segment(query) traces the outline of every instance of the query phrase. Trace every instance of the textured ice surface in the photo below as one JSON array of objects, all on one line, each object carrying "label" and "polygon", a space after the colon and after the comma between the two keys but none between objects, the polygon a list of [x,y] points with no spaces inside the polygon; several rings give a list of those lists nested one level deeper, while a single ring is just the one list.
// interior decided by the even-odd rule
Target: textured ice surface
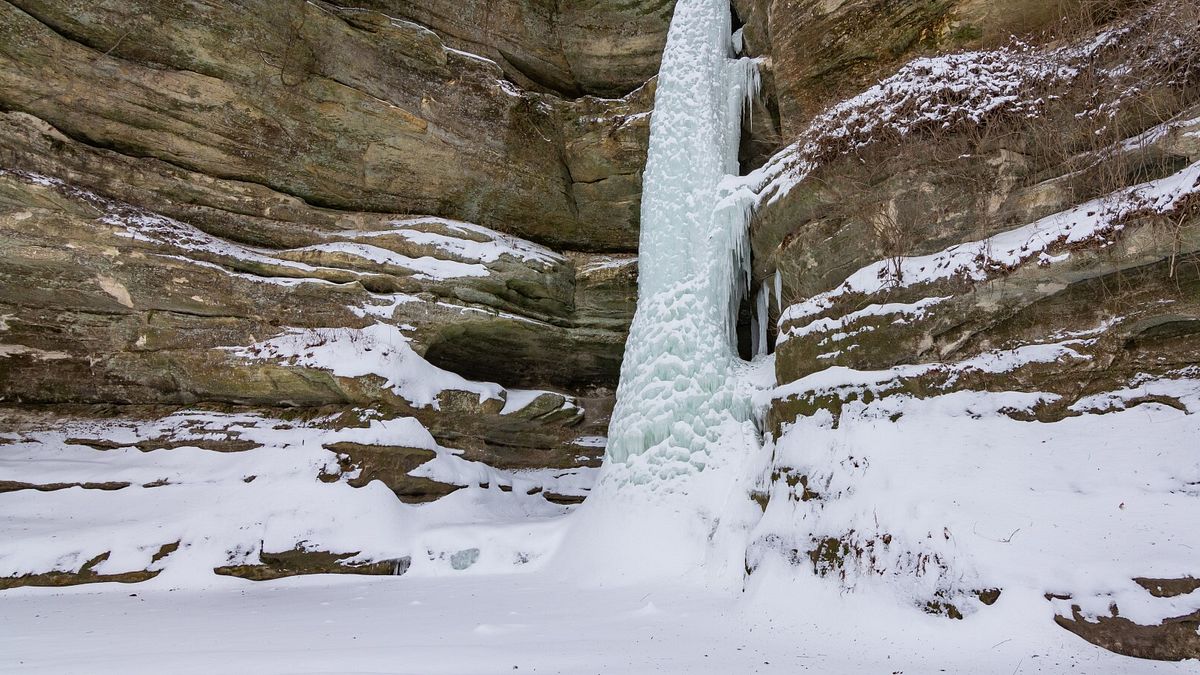
[{"label": "textured ice surface", "polygon": [[734,310],[745,286],[747,256],[746,225],[750,194],[728,189],[727,175],[736,174],[742,103],[758,82],[753,61],[731,59],[730,14],[728,0],[688,0],[677,4],[663,58],[652,121],[647,165],[644,176],[639,257],[639,302],[625,353],[607,450],[610,462],[625,465],[620,474],[630,482],[647,483],[691,473],[706,466],[723,445],[722,438],[751,419],[749,400],[739,395],[734,368]]},{"label": "textured ice surface", "polygon": [[738,302],[747,290],[747,223],[752,195],[735,176],[742,107],[758,82],[754,61],[731,59],[729,0],[684,0],[676,4],[660,71],[643,186],[638,305],[627,344],[606,451],[606,461],[593,491],[573,516],[552,565],[572,579],[584,575],[591,583],[624,585],[641,581],[690,580],[724,592],[741,586],[748,535],[762,512],[748,497],[756,472],[766,462],[753,416],[752,391],[764,384],[754,375],[769,359],[746,364],[736,356],[734,321]]}]

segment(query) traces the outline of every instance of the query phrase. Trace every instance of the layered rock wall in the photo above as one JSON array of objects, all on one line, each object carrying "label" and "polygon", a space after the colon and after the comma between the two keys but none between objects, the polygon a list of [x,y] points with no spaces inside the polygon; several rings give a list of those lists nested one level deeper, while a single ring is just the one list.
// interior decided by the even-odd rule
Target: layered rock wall
[{"label": "layered rock wall", "polygon": [[[0,4],[0,343],[0,397],[20,420],[22,405],[72,416],[118,417],[138,407],[214,406],[281,414],[284,408],[332,411],[350,420],[365,410],[418,419],[442,443],[503,470],[594,465],[600,446],[573,441],[602,436],[634,302],[639,195],[657,62],[671,3],[461,8],[382,3],[360,9],[315,2],[90,3],[17,1]],[[392,465],[385,451],[358,449],[347,456],[402,492],[409,472],[370,468]],[[359,358],[316,361],[301,350],[347,348]],[[422,381],[433,396],[414,395],[405,377]]]},{"label": "layered rock wall", "polygon": [[[640,1],[365,2],[355,9],[322,2],[97,2],[0,1],[0,435],[0,447],[29,455],[28,474],[0,478],[0,491],[23,509],[60,489],[148,498],[201,479],[159,469],[66,472],[34,458],[179,450],[312,457],[312,466],[236,472],[232,494],[276,480],[365,499],[379,478],[404,502],[447,504],[486,485],[488,517],[544,515],[583,498],[600,454],[635,295],[641,179],[658,63],[672,2]],[[760,194],[751,229],[754,287],[766,289],[776,388],[760,402],[771,458],[755,496],[764,512],[746,559],[751,573],[769,557],[855,590],[883,580],[922,610],[959,619],[1023,589],[1054,603],[1060,625],[1109,649],[1152,658],[1195,657],[1194,613],[1145,619],[1146,596],[1175,608],[1189,592],[1188,533],[1143,505],[1193,505],[1198,482],[1183,445],[1200,400],[1200,226],[1196,216],[1200,156],[1195,9],[1190,4],[952,0],[736,0],[739,51],[759,57],[764,93],[751,103],[741,154],[746,185]],[[364,551],[302,539],[254,544],[252,521],[205,565],[252,579],[331,569],[395,572],[412,564],[472,565],[479,550]],[[0,549],[9,584],[147,579],[171,556],[196,555],[194,544],[157,533],[124,555],[95,541],[20,568],[20,551]],[[1007,574],[1001,563],[1019,549],[1037,566],[1090,570],[1089,583]],[[980,535],[975,518],[1016,518],[1043,501],[1056,517]],[[991,504],[977,495],[995,482],[1012,488]],[[1151,418],[1161,439],[1140,432]]]}]

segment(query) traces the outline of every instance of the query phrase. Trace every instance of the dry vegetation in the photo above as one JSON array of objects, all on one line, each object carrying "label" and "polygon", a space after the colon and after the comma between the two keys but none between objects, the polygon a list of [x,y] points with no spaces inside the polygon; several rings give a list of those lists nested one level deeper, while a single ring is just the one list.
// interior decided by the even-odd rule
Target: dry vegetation
[{"label": "dry vegetation", "polygon": [[[1145,132],[1169,124],[1200,101],[1200,4],[1190,0],[1061,0],[1063,19],[1033,40],[1015,41],[998,49],[916,59],[879,85],[819,115],[783,163],[790,175],[818,184],[832,197],[827,217],[870,224],[879,256],[894,261],[939,246],[936,224],[952,218],[957,236],[984,237],[1017,224],[999,204],[1008,192],[1059,176],[1070,176],[1063,186],[1076,204],[1179,171],[1184,160],[1147,149],[1154,136]],[[1177,239],[1195,205],[1160,218]]]}]

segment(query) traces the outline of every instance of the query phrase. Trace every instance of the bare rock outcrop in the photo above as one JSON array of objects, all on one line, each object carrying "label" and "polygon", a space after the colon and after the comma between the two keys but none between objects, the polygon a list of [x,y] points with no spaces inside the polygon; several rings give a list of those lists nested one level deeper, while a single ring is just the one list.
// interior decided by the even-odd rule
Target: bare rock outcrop
[{"label": "bare rock outcrop", "polygon": [[563,3],[547,0],[507,0],[500,2],[438,0],[418,3],[395,0],[369,0],[365,6],[429,26],[454,47],[487,56],[501,65],[507,75],[523,86],[571,95],[623,96],[656,74],[674,2],[670,0],[638,0],[634,2],[613,2],[609,0],[571,0]]},{"label": "bare rock outcrop", "polygon": [[602,102],[586,98],[577,102],[524,90],[510,82],[496,62],[450,48],[429,28],[376,12],[308,2],[214,3],[188,7],[157,3],[89,3],[21,1],[0,6],[0,106],[39,117],[72,139],[134,157],[150,158],[205,175],[261,185],[319,206],[347,210],[436,215],[477,223],[557,247],[599,251],[628,251],[635,248],[640,167],[644,157],[651,97],[639,90],[627,99]]}]

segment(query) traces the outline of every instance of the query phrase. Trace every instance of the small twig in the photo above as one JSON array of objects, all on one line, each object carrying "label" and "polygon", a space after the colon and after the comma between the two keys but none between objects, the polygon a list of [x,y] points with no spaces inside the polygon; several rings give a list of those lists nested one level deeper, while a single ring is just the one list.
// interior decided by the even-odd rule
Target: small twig
[{"label": "small twig", "polygon": [[1010,543],[1015,534],[1021,530],[1020,526],[1011,532],[1007,537],[1000,539],[994,539],[980,534],[974,526],[972,528],[972,532],[978,536],[987,540],[999,543]]},{"label": "small twig", "polygon": [[106,51],[101,56],[107,56],[111,54],[123,41],[127,37],[132,33],[133,29],[130,28]]}]

